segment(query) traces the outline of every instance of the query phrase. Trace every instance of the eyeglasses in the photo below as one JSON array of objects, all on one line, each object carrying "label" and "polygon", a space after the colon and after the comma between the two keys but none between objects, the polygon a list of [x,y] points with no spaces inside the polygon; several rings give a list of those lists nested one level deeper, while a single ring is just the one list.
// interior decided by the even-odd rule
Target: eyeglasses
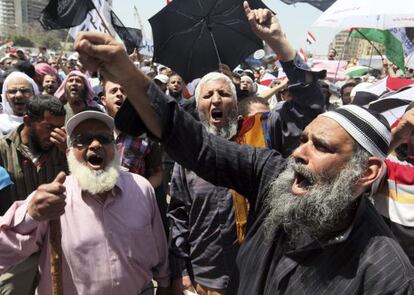
[{"label": "eyeglasses", "polygon": [[98,133],[94,134],[88,133],[83,133],[75,136],[71,138],[71,143],[72,147],[84,147],[89,145],[95,140],[99,141],[102,145],[105,145],[110,144],[114,142],[114,137],[112,134],[104,133]]},{"label": "eyeglasses", "polygon": [[5,92],[10,95],[16,95],[18,91],[19,92],[24,95],[27,95],[32,94],[32,89],[28,88],[21,88],[17,89],[9,89]]}]

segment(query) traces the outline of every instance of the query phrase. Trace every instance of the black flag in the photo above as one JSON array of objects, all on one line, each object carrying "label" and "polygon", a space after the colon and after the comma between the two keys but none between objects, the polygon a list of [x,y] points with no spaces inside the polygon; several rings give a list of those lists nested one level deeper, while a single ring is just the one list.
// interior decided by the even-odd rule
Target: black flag
[{"label": "black flag", "polygon": [[128,54],[130,54],[135,50],[133,49],[139,48],[142,40],[142,34],[141,30],[134,28],[125,27],[121,21],[112,10],[111,12],[111,21],[114,28],[120,38],[124,43]]},{"label": "black flag", "polygon": [[48,4],[43,10],[39,18],[39,21],[45,30],[62,29],[68,28],[80,25],[85,19],[88,12],[95,8],[93,3],[89,0],[51,0]]},{"label": "black flag", "polygon": [[322,11],[324,11],[328,9],[336,0],[280,0],[283,2],[287,4],[295,4],[299,2],[309,3],[309,4]]}]

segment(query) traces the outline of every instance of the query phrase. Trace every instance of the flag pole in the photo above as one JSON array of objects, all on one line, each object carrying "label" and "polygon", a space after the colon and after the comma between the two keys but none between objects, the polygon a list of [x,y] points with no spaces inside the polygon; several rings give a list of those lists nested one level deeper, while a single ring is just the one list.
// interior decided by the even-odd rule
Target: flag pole
[{"label": "flag pole", "polygon": [[336,81],[337,76],[337,72],[338,73],[341,61],[341,59],[342,61],[345,54],[345,49],[349,42],[350,37],[351,33],[351,31],[350,31],[345,42],[343,47],[342,50],[340,58],[338,61],[338,63],[334,78],[334,84],[337,80]]},{"label": "flag pole", "polygon": [[365,34],[364,34],[358,29],[355,30],[364,38],[364,39],[370,43],[370,44],[381,57],[382,60],[384,60],[383,56],[381,52],[379,50],[373,43],[373,42],[366,37]]},{"label": "flag pole", "polygon": [[63,295],[63,287],[62,264],[62,260],[61,231],[61,227],[60,218],[49,221],[50,232],[49,235],[50,252],[51,264],[51,269],[52,295]]},{"label": "flag pole", "polygon": [[65,40],[60,53],[58,58],[57,63],[60,64],[61,60],[65,50],[66,50],[67,45],[69,38],[70,34],[70,30],[68,30]]}]

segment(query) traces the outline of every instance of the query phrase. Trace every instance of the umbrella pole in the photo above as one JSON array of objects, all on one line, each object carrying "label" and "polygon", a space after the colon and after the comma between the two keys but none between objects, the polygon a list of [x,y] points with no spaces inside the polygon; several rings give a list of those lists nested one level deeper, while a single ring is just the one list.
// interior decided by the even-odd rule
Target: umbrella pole
[{"label": "umbrella pole", "polygon": [[382,54],[379,50],[373,43],[373,42],[366,37],[365,34],[364,34],[358,29],[355,30],[366,40],[370,43],[370,44],[376,51],[381,57],[382,61],[384,59]]},{"label": "umbrella pole", "polygon": [[211,31],[212,30],[209,30],[212,41],[214,46],[218,61],[219,64],[221,64],[221,61],[218,50],[214,37]]},{"label": "umbrella pole", "polygon": [[351,33],[351,30],[348,35],[342,50],[340,58],[338,62],[337,68],[335,74],[334,79],[334,83],[336,83],[337,79],[336,80],[337,76],[337,72],[338,73],[341,60],[343,60],[345,53],[345,49],[349,42],[350,37]]},{"label": "umbrella pole", "polygon": [[61,226],[60,219],[56,219],[49,222],[50,231],[49,240],[51,264],[52,295],[63,295],[63,288],[62,265],[62,258],[61,235]]},{"label": "umbrella pole", "polygon": [[371,68],[372,61],[373,51],[373,47],[371,47],[370,55],[369,68]]}]

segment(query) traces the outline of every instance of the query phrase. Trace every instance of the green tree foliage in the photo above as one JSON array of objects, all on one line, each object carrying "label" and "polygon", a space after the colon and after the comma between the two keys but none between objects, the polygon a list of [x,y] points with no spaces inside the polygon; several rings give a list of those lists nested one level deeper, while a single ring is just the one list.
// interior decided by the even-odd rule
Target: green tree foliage
[{"label": "green tree foliage", "polygon": [[14,44],[14,46],[21,47],[34,47],[35,45],[33,41],[25,36],[19,35],[14,35],[10,37],[12,37],[12,40]]},{"label": "green tree foliage", "polygon": [[31,24],[26,24],[21,28],[17,28],[13,30],[8,30],[4,36],[2,36],[13,41],[15,46],[30,47],[40,47],[38,46],[46,47],[53,50],[57,50],[61,49],[62,43],[66,36],[66,31],[44,31],[41,26],[37,23],[29,23]]}]

